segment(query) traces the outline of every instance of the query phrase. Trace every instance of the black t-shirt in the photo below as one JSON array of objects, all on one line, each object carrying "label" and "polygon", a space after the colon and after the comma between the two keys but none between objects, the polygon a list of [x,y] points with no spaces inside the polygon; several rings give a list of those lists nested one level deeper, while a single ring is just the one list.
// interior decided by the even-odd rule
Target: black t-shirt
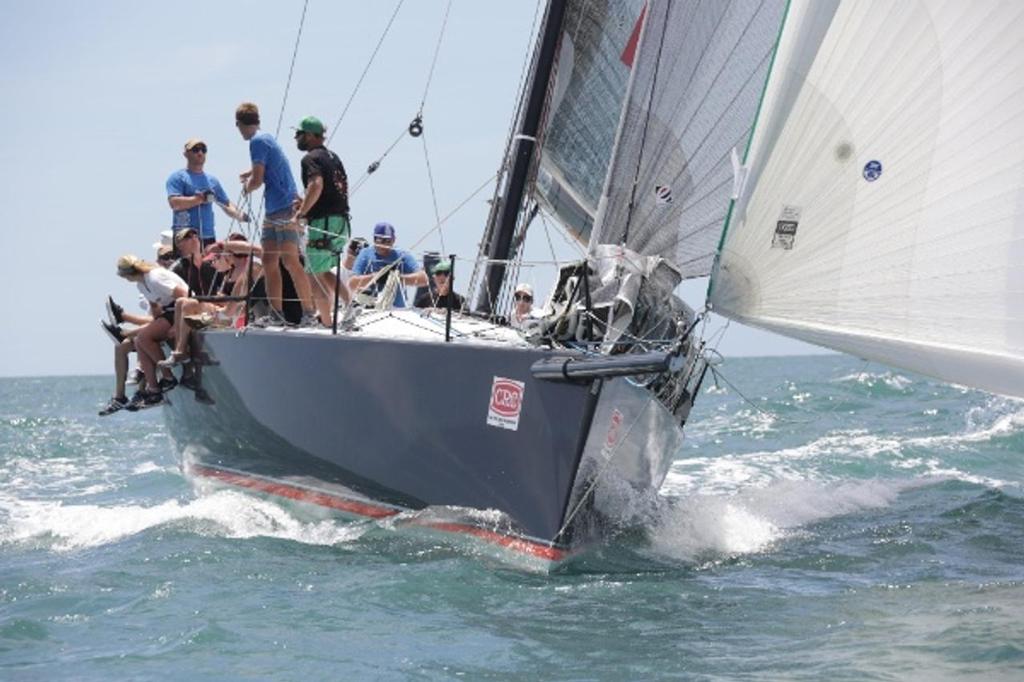
[{"label": "black t-shirt", "polygon": [[211,296],[219,293],[222,284],[223,274],[217,271],[211,263],[203,261],[197,269],[190,258],[181,258],[172,266],[171,270],[185,281],[192,295]]},{"label": "black t-shirt", "polygon": [[[430,289],[424,289],[415,299],[413,305],[418,308],[435,308],[446,309],[448,305],[448,300],[452,293],[437,296],[436,301],[432,298]],[[452,301],[452,309],[456,311],[463,309],[465,306],[465,300],[463,296],[455,292]]]},{"label": "black t-shirt", "polygon": [[310,181],[315,175],[323,178],[323,189],[317,201],[307,212],[307,218],[313,219],[336,215],[348,215],[349,211],[347,174],[339,157],[324,147],[319,147],[306,153],[301,162],[301,174],[304,187],[308,187]]}]

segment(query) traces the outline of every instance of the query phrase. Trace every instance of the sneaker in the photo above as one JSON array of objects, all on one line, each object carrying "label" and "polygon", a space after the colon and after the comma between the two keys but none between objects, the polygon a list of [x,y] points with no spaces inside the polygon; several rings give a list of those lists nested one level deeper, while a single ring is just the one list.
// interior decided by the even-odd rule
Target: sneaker
[{"label": "sneaker", "polygon": [[279,312],[273,309],[271,309],[269,313],[258,318],[249,324],[250,326],[263,328],[271,326],[289,326],[289,324],[284,316]]},{"label": "sneaker", "polygon": [[140,389],[134,394],[125,406],[126,411],[134,412],[141,409],[147,395],[146,391]]},{"label": "sneaker", "polygon": [[179,364],[185,364],[191,361],[188,353],[175,351],[167,358],[157,363],[157,366],[163,368],[171,368]]},{"label": "sneaker", "polygon": [[108,295],[106,306],[109,320],[112,325],[119,325],[124,322],[123,313],[124,312],[123,307],[116,303],[111,296]]},{"label": "sneaker", "polygon": [[200,383],[199,379],[195,373],[191,373],[189,374],[183,374],[179,384],[184,388],[195,391],[200,390]]},{"label": "sneaker", "polygon": [[174,389],[179,383],[177,379],[173,376],[169,378],[160,378],[158,385],[161,392],[167,392]]},{"label": "sneaker", "polygon": [[121,410],[126,408],[129,403],[128,399],[125,397],[119,398],[115,396],[111,398],[107,405],[103,409],[98,412],[99,416],[107,416]]},{"label": "sneaker", "polygon": [[139,409],[148,409],[154,407],[161,406],[168,403],[168,402],[163,393],[158,391],[153,393],[145,393],[142,404]]},{"label": "sneaker", "polygon": [[128,378],[125,385],[139,385],[143,383],[145,377],[144,372],[140,369],[136,369]]},{"label": "sneaker", "polygon": [[116,324],[112,324],[106,321],[100,320],[101,327],[111,340],[117,345],[118,345],[125,340],[125,336],[122,330]]},{"label": "sneaker", "polygon": [[297,326],[300,328],[320,328],[322,325],[316,313],[304,313]]}]

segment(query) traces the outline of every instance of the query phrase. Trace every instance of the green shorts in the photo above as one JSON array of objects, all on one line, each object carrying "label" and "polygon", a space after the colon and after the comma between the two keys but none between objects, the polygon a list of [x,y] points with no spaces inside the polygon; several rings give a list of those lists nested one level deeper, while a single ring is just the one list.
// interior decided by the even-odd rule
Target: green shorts
[{"label": "green shorts", "polygon": [[311,219],[308,223],[307,232],[306,271],[312,274],[319,274],[330,270],[337,265],[337,254],[343,251],[350,237],[350,226],[347,217],[337,215]]}]

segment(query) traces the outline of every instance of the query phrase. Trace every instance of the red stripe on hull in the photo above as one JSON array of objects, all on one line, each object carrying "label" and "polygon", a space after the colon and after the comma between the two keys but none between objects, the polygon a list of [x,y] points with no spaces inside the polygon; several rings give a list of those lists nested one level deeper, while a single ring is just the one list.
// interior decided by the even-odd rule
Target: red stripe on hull
[{"label": "red stripe on hull", "polygon": [[[203,466],[193,465],[189,470],[197,475],[218,480],[231,485],[372,518],[385,518],[397,515],[400,511],[390,508],[377,506],[328,494]],[[409,525],[416,525],[442,531],[467,535],[518,552],[554,562],[562,561],[569,555],[568,551],[548,545],[462,523],[410,520]]]},{"label": "red stripe on hull", "polygon": [[397,510],[372,505],[339,497],[279,483],[275,483],[206,467],[193,467],[192,472],[210,478],[214,478],[229,484],[283,497],[373,518],[385,518],[399,514]]}]

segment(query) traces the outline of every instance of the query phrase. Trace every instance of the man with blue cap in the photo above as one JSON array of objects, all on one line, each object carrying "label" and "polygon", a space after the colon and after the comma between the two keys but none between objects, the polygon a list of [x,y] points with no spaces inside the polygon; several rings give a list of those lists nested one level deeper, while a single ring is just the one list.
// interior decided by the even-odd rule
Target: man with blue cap
[{"label": "man with blue cap", "polygon": [[[381,274],[383,270],[398,272],[402,285],[413,286],[424,286],[428,284],[428,277],[414,256],[408,252],[395,247],[395,229],[390,223],[381,222],[375,225],[373,233],[373,248],[365,248],[361,250],[353,266],[353,275],[349,281],[349,288],[354,292],[359,292],[365,288],[376,295],[382,289],[389,274]],[[397,287],[393,307],[405,307],[404,287]]]}]

